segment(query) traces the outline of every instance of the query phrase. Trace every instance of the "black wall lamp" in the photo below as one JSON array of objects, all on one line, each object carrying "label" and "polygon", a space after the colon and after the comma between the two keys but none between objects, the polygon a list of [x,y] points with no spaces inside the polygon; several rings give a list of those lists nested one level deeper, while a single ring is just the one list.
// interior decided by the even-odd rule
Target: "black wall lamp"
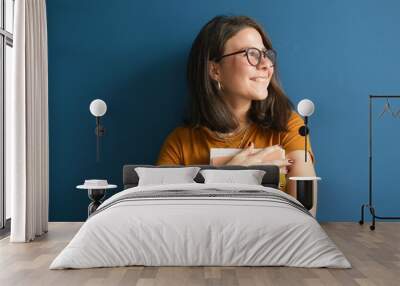
[{"label": "black wall lamp", "polygon": [[311,100],[307,99],[302,99],[298,104],[297,109],[300,115],[304,117],[304,125],[300,127],[298,131],[301,136],[305,137],[305,162],[307,162],[307,135],[309,134],[308,121],[308,117],[312,115],[314,112],[314,108],[315,110],[314,104]]},{"label": "black wall lamp", "polygon": [[100,137],[104,136],[105,132],[105,128],[100,124],[100,117],[101,117],[105,114],[107,110],[107,106],[105,102],[103,100],[99,99],[95,99],[90,103],[90,107],[89,108],[92,115],[96,117],[96,126],[95,130],[96,140],[96,162],[100,162]]}]

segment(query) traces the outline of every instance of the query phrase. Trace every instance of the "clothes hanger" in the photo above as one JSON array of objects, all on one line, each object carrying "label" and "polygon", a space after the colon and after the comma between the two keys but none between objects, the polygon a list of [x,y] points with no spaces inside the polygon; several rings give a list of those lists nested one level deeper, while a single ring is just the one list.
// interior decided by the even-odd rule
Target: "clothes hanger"
[{"label": "clothes hanger", "polygon": [[391,109],[391,105],[390,105],[388,97],[386,97],[386,102],[384,106],[384,109],[379,116],[380,119],[386,112],[389,112],[392,116],[396,118],[398,115],[399,114],[400,116],[400,110],[396,112],[396,115]]}]

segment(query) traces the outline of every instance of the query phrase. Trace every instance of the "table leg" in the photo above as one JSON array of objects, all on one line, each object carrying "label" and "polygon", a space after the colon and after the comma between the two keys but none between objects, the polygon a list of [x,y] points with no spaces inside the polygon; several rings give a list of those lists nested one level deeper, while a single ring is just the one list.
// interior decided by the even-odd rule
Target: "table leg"
[{"label": "table leg", "polygon": [[308,210],[312,209],[313,205],[313,181],[311,180],[297,180],[296,191],[297,189],[297,198],[304,206],[307,210]]},{"label": "table leg", "polygon": [[88,217],[94,212],[95,212],[102,202],[102,200],[105,196],[106,190],[104,189],[89,189],[88,192],[88,196],[91,201],[91,202],[88,207]]}]

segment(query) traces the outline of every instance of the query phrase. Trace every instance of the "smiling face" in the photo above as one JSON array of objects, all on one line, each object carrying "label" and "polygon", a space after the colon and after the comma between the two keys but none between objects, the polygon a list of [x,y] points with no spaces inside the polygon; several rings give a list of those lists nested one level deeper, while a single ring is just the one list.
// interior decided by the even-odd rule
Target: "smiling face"
[{"label": "smiling face", "polygon": [[[268,58],[261,57],[261,60],[258,66],[251,65],[248,61],[245,53],[241,53],[235,55],[224,57],[217,63],[211,61],[210,75],[213,79],[219,81],[222,87],[223,94],[227,99],[250,100],[263,100],[268,96],[268,92],[267,88],[269,84],[274,71],[272,63]],[[249,48],[256,48],[260,50],[266,50],[262,37],[256,29],[248,27],[243,29],[227,41],[224,48],[224,55],[232,53]]]}]

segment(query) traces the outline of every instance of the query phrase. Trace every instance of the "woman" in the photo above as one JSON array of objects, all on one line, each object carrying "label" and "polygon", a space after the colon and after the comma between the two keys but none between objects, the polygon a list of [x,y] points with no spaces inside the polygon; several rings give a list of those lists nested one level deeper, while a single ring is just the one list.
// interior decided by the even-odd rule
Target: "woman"
[{"label": "woman", "polygon": [[[275,57],[271,42],[261,27],[253,20],[244,16],[216,16],[204,26],[193,43],[188,60],[187,77],[191,103],[190,116],[185,125],[177,128],[167,137],[160,152],[157,165],[176,165],[209,164],[210,148],[245,148],[226,164],[236,165],[275,164],[287,171],[287,176],[315,176],[313,164],[313,156],[310,145],[307,154],[310,159],[304,161],[304,138],[298,134],[299,127],[303,125],[303,121],[299,115],[293,111],[293,105],[284,93],[277,76]],[[265,154],[281,148],[285,150],[286,158],[273,161],[262,161]],[[283,189],[295,197],[295,191],[292,181]],[[285,184],[285,171],[281,176],[281,183]],[[254,148],[264,148],[260,151],[255,151]]]}]

